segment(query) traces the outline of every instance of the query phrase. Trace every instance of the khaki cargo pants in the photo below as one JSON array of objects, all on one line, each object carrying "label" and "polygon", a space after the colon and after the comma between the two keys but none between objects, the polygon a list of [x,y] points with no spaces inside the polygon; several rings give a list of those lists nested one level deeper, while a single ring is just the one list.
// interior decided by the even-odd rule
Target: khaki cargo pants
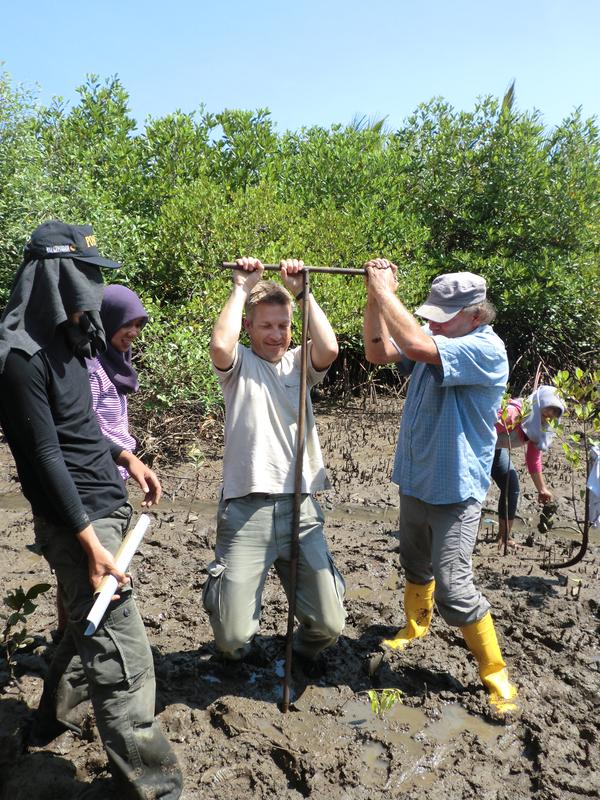
[{"label": "khaki cargo pants", "polygon": [[[215,559],[207,568],[209,575],[203,591],[203,602],[208,613],[218,649],[232,660],[245,656],[259,627],[262,595],[268,571],[273,564],[288,597],[291,540],[293,517],[293,495],[250,494],[242,497],[221,501],[218,511]],[[310,495],[303,495],[300,512],[299,547],[296,600],[296,616],[300,623],[295,635],[294,650],[312,659],[325,648],[335,643],[345,624],[345,614],[343,603],[345,588],[344,581],[334,564],[323,531],[324,518],[318,502]]]}]

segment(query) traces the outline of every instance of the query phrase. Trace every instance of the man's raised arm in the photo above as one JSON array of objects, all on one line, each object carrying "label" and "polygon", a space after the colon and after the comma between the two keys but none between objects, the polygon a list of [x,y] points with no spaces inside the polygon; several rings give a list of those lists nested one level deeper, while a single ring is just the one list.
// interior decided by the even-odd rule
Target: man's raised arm
[{"label": "man's raised arm", "polygon": [[[410,360],[438,365],[442,362],[434,339],[424,332],[414,316],[409,312],[396,295],[396,265],[385,259],[373,259],[365,265],[367,273],[368,298],[365,314],[365,353],[368,360],[378,364],[401,361],[401,356],[398,352],[394,355],[394,345],[388,340],[392,337],[404,355]],[[376,340],[384,335],[387,341]]]},{"label": "man's raised arm", "polygon": [[210,356],[215,367],[222,371],[226,371],[232,366],[241,329],[242,319],[245,303],[253,287],[261,280],[264,268],[260,260],[248,257],[236,259],[236,262],[241,269],[232,271],[232,279],[233,285],[231,293],[214,325],[210,345]]},{"label": "man's raised arm", "polygon": [[303,287],[303,282],[300,273],[304,265],[303,260],[287,259],[280,262],[282,280],[287,288],[299,302],[303,303],[308,301],[310,305],[309,326],[309,334],[311,342],[311,361],[315,370],[322,371],[328,368],[338,356],[338,346],[336,337],[332,327],[327,317],[311,292],[308,298],[298,297]]}]

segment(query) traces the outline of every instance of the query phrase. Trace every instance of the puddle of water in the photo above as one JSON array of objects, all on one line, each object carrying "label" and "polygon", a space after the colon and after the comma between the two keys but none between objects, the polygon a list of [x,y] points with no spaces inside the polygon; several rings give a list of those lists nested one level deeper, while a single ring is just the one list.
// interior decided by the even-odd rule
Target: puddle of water
[{"label": "puddle of water", "polygon": [[[326,512],[326,520],[337,521],[344,521],[351,517],[354,521],[367,523],[380,522],[395,528],[398,526],[398,508],[394,506],[378,507],[366,507],[349,504],[342,504]],[[206,501],[195,499],[190,503],[183,495],[178,495],[168,505],[164,503],[160,507],[180,512],[191,512],[203,517],[216,518],[217,506],[216,501]],[[8,511],[15,510],[30,511],[30,505],[21,492],[10,492],[0,496],[0,507]],[[543,544],[547,535],[549,545],[556,539],[571,538],[579,542],[581,538],[577,532],[558,528],[550,530],[548,534],[541,534],[535,530],[535,544]],[[487,528],[490,538],[493,527],[497,532],[497,519],[488,516],[482,519],[480,535],[485,538]],[[595,529],[590,528],[589,535],[590,543],[600,544],[600,528]],[[517,519],[514,524],[514,530],[525,534],[531,531],[531,526],[525,525]],[[359,595],[355,595],[360,599],[367,599]]]},{"label": "puddle of water", "polygon": [[190,511],[201,516],[216,517],[217,509],[217,503],[214,501],[206,501],[195,499],[191,502],[186,499],[184,495],[179,495],[169,503],[168,508],[173,511],[186,512]]},{"label": "puddle of water", "polygon": [[[568,522],[563,522],[567,527],[563,527],[556,521],[555,526],[546,533],[540,533],[537,529],[538,517],[536,516],[527,524],[518,518],[514,520],[512,531],[518,534],[517,540],[523,542],[531,532],[534,537],[534,547],[541,546],[550,546],[559,540],[572,540],[580,544],[582,538],[574,522],[572,530]],[[479,538],[490,541],[496,538],[498,530],[498,518],[487,516],[481,519]],[[600,544],[600,528],[589,528],[589,541],[593,544]],[[523,552],[530,552],[529,547]]]},{"label": "puddle of water", "polygon": [[362,786],[369,787],[383,787],[386,783],[388,778],[390,762],[386,749],[380,742],[370,741],[365,743],[361,756],[364,767],[361,771],[360,782]]},{"label": "puddle of water", "polygon": [[497,726],[487,722],[482,718],[469,714],[460,704],[447,704],[443,709],[441,718],[429,724],[418,736],[432,740],[440,744],[447,744],[464,731],[476,734],[486,745],[500,738],[501,731]]},{"label": "puddle of water", "polygon": [[221,679],[217,677],[210,674],[204,674],[206,675],[202,675],[200,679],[206,682],[210,683],[217,684],[221,683]]},{"label": "puddle of water", "polygon": [[[399,703],[387,712],[384,718],[380,719],[373,713],[367,700],[356,699],[350,701],[343,706],[344,720],[354,728],[364,728],[387,739],[396,746],[400,746],[407,752],[413,755],[422,753],[422,746],[413,737],[428,724],[429,720],[421,710],[405,706]],[[406,731],[393,731],[389,729],[388,719],[406,726]]]},{"label": "puddle of water", "polygon": [[399,512],[398,506],[372,507],[361,506],[349,504],[341,504],[326,512],[326,520],[337,521],[347,521],[350,516],[353,521],[369,523],[380,522],[388,524],[398,528]]},{"label": "puddle of water", "polygon": [[273,664],[275,673],[277,677],[282,678],[285,676],[285,659],[276,659]]},{"label": "puddle of water", "polygon": [[[365,729],[389,744],[396,751],[403,754],[402,762],[408,765],[400,774],[394,776],[394,785],[406,788],[410,785],[429,786],[435,781],[435,771],[456,738],[465,731],[475,734],[488,745],[499,740],[503,732],[496,726],[470,714],[459,704],[444,705],[440,719],[432,721],[419,709],[397,704],[387,711],[383,719],[379,719],[371,710],[367,700],[355,699],[343,705],[343,718],[352,727]],[[384,746],[378,741],[367,741],[364,746],[362,758],[369,771],[374,770],[380,776],[375,782],[367,785],[384,785],[389,771],[389,760]],[[401,731],[390,729],[390,721],[405,727]]]},{"label": "puddle of water", "polygon": [[[370,507],[348,504],[341,504],[331,509],[326,511],[326,520],[337,521],[347,521],[349,517],[358,522],[382,522],[391,524],[397,528],[399,511],[397,506],[375,507]],[[217,516],[217,501],[204,501],[196,498],[191,502],[185,498],[185,495],[180,494],[170,501],[168,506],[170,510],[187,512],[189,510],[197,514],[205,516]]]}]

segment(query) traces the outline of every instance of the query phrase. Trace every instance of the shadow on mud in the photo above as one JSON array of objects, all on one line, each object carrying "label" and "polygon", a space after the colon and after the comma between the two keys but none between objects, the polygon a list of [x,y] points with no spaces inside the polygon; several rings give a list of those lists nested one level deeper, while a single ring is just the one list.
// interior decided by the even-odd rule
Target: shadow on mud
[{"label": "shadow on mud", "polygon": [[[161,653],[154,649],[158,702],[161,709],[172,703],[181,703],[194,708],[205,709],[225,695],[249,698],[277,705],[281,702],[285,661],[285,643],[282,636],[256,636],[253,648],[246,660],[239,662],[228,662],[221,659],[208,646],[199,650]],[[381,639],[396,630],[386,626],[374,625],[366,629],[358,641],[342,635],[336,645],[322,654],[313,674],[306,675],[294,665],[292,675],[292,701],[298,700],[307,685],[317,685],[322,688],[349,687],[356,696],[373,688],[399,688],[406,699],[422,703],[429,694],[436,695],[442,692],[461,694],[469,691],[447,671],[404,665],[384,659],[380,669],[373,675],[369,675],[369,662]]]},{"label": "shadow on mud", "polygon": [[557,598],[564,590],[566,583],[564,576],[551,577],[531,575],[512,575],[507,580],[507,584],[510,589],[519,592],[525,594],[528,607],[541,608],[549,601]]},{"label": "shadow on mud", "polygon": [[62,800],[113,800],[117,795],[113,793],[112,779],[105,777],[98,777],[90,783],[79,780],[75,766],[69,760],[51,752],[26,749],[26,738],[31,711],[25,702],[16,695],[12,697],[6,693],[1,696],[0,705],[0,800],[54,800],[58,797]]}]

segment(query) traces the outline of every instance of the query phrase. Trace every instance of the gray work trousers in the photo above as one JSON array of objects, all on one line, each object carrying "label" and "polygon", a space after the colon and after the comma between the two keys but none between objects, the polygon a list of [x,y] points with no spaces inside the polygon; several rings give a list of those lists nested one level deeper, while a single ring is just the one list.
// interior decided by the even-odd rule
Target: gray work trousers
[{"label": "gray work trousers", "polygon": [[[38,715],[41,721],[54,717],[71,729],[77,731],[74,715],[78,704],[89,698],[93,705],[98,729],[108,756],[109,764],[120,794],[133,800],[145,800],[149,797],[164,800],[176,800],[181,794],[182,778],[175,755],[155,719],[155,681],[152,655],[143,623],[130,590],[122,592],[121,599],[111,604],[104,619],[93,636],[84,636],[85,619],[93,601],[92,589],[89,582],[87,556],[75,536],[63,528],[35,517],[36,542],[56,575],[62,600],[68,616],[67,628],[46,677]],[[128,528],[132,511],[131,506],[125,505],[108,517],[92,522],[95,532],[102,545],[114,554]]]},{"label": "gray work trousers", "polygon": [[[289,599],[289,577],[294,497],[290,494],[273,495],[252,494],[220,502],[218,513],[215,559],[207,568],[209,575],[203,591],[203,603],[209,615],[217,647],[227,658],[238,659],[245,655],[259,627],[262,595],[268,571],[273,564]],[[294,650],[312,659],[321,651],[336,642],[345,624],[344,598],[345,584],[334,564],[323,531],[324,518],[318,502],[310,495],[303,495],[300,512],[299,547],[296,598],[296,616],[300,623],[295,635]]]},{"label": "gray work trousers", "polygon": [[435,578],[436,583],[434,597],[436,605],[443,619],[451,626],[463,626],[479,620],[486,614],[491,606],[475,586],[473,580],[472,559],[481,513],[481,503],[471,498],[466,501],[454,504],[435,505],[423,502],[417,498],[400,493],[400,561],[409,582],[425,585]]}]

